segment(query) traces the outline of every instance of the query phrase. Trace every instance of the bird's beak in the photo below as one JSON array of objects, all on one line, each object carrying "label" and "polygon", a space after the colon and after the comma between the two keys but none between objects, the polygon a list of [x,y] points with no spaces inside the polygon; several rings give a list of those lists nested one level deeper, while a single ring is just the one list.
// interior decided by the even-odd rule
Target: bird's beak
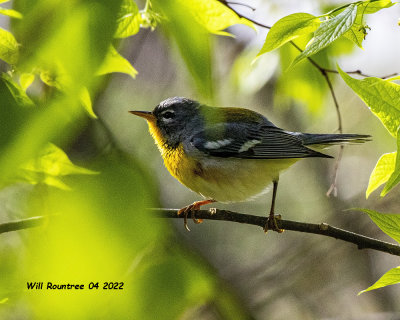
[{"label": "bird's beak", "polygon": [[154,121],[156,119],[152,112],[144,111],[129,111],[129,113],[130,113],[143,118],[149,121]]}]

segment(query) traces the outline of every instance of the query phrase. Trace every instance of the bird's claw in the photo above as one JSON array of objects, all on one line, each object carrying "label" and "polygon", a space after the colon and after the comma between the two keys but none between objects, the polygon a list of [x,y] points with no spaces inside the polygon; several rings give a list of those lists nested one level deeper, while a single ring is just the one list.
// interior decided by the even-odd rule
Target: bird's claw
[{"label": "bird's claw", "polygon": [[276,215],[272,213],[268,216],[267,221],[264,227],[264,232],[267,233],[269,229],[270,230],[275,231],[279,233],[285,232],[284,231],[284,229],[280,229],[278,225],[277,220],[281,220],[282,218],[280,214]]},{"label": "bird's claw", "polygon": [[197,219],[194,212],[200,210],[200,207],[201,205],[197,203],[193,203],[193,204],[187,206],[179,210],[178,210],[177,214],[178,216],[182,214],[184,214],[184,226],[187,231],[191,231],[190,230],[188,226],[187,220],[189,212],[190,212],[190,216],[193,221],[195,224],[199,224],[203,222],[203,219]]}]

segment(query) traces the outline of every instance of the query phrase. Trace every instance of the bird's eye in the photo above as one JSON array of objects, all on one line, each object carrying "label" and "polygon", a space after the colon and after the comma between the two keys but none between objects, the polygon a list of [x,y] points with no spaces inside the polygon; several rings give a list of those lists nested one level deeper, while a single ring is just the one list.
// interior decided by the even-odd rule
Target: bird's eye
[{"label": "bird's eye", "polygon": [[163,113],[162,116],[164,119],[171,119],[175,117],[175,114],[174,113],[170,111],[167,111]]}]

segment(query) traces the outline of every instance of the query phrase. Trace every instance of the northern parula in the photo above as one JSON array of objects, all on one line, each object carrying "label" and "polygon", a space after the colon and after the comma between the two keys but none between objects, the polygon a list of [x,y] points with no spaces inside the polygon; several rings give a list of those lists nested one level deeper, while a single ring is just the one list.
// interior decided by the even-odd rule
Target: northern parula
[{"label": "northern parula", "polygon": [[184,213],[184,223],[187,230],[187,218],[189,211],[194,222],[199,223],[193,213],[203,205],[218,201],[224,203],[245,201],[264,193],[269,185],[273,183],[273,192],[270,212],[265,231],[269,228],[279,232],[275,219],[274,208],[280,171],[286,169],[302,158],[314,157],[333,158],[318,151],[327,146],[346,143],[361,143],[369,140],[370,135],[348,134],[314,134],[286,131],[277,127],[261,114],[244,108],[221,108],[208,106],[183,97],[173,97],[162,101],[152,112],[144,111],[128,111],[131,113],[146,119],[151,133],[161,153],[166,167],[173,177],[190,189],[208,200],[198,201],[179,210],[178,215]]}]

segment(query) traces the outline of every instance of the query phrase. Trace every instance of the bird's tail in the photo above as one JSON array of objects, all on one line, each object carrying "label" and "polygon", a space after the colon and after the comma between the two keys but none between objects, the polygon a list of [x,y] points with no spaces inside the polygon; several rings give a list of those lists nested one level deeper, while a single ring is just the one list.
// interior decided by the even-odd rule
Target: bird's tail
[{"label": "bird's tail", "polygon": [[370,135],[350,134],[311,134],[305,133],[301,135],[304,145],[308,146],[321,147],[327,147],[331,145],[352,144],[357,144],[366,142],[372,140]]}]

